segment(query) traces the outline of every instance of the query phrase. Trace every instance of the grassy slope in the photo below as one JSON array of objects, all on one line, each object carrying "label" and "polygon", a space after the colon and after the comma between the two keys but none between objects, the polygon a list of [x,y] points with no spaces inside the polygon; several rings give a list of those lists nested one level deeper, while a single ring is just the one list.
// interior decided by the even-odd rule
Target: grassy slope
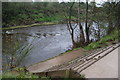
[{"label": "grassy slope", "polygon": [[[112,33],[103,37],[98,41],[97,42],[93,42],[82,48],[84,48],[86,50],[93,50],[98,48],[101,47],[107,46],[111,44],[111,43],[118,42],[119,39],[120,41],[120,34],[119,36],[120,30],[114,30]],[[80,49],[82,47],[79,48],[74,48],[73,50],[69,50],[66,52],[59,54],[62,55],[60,54],[65,54],[72,51]]]},{"label": "grassy slope", "polygon": [[90,44],[84,47],[84,49],[88,50],[92,50],[97,48],[107,46],[112,43],[114,42],[118,42],[119,39],[120,41],[120,35],[119,37],[120,30],[114,30],[112,33],[101,38],[99,41],[90,43]]},{"label": "grassy slope", "polygon": [[[120,30],[114,30],[112,33],[103,37],[98,41],[97,42],[93,42],[89,44],[88,45],[83,47],[85,50],[93,50],[98,48],[103,47],[110,45],[115,42],[115,43],[119,41],[120,40],[120,36],[119,33],[120,35]],[[59,56],[67,53],[72,51],[80,49],[81,47],[77,48],[72,49],[74,50],[69,50],[65,52],[60,54]]]}]

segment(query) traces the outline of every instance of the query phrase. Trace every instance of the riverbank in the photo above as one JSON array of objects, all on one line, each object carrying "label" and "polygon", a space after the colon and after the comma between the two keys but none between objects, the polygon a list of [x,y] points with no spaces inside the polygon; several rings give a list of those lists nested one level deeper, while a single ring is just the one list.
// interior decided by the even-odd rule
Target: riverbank
[{"label": "riverbank", "polygon": [[17,26],[13,26],[9,27],[1,28],[0,29],[5,30],[13,29],[24,28],[37,26],[45,26],[59,24],[56,22],[57,23],[53,22],[45,22],[43,23],[39,23],[28,25]]}]

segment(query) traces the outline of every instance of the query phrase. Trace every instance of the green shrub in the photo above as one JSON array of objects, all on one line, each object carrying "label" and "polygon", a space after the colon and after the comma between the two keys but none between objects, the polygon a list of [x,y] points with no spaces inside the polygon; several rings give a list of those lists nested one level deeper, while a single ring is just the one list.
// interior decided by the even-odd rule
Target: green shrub
[{"label": "green shrub", "polygon": [[87,50],[90,50],[100,47],[100,44],[97,42],[93,42],[88,45],[89,46],[83,47]]}]

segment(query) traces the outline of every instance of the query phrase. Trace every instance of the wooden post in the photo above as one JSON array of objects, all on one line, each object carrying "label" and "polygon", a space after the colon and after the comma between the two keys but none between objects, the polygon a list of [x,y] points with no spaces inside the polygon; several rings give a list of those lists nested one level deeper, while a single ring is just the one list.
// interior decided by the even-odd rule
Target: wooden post
[{"label": "wooden post", "polygon": [[69,76],[70,74],[70,70],[67,69],[66,72],[66,78],[67,78],[71,77]]},{"label": "wooden post", "polygon": [[48,77],[48,72],[45,72],[45,76]]}]

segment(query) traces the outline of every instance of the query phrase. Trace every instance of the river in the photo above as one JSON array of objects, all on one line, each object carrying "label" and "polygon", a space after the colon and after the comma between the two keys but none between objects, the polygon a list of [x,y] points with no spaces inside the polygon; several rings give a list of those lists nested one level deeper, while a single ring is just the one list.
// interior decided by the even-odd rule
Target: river
[{"label": "river", "polygon": [[8,30],[3,31],[3,55],[6,54],[10,54],[14,51],[13,49],[15,45],[15,43],[19,43],[18,42],[22,45],[24,45],[26,42],[32,44],[33,47],[31,51],[30,51],[28,56],[24,59],[23,60],[21,65],[23,65],[28,66],[50,58],[58,55],[61,53],[65,52],[66,50],[71,49],[72,43],[71,41],[69,32],[68,32],[66,24],[61,24],[57,25],[45,26],[40,26],[25,28],[20,29]]},{"label": "river", "polygon": [[[42,26],[36,26],[32,27],[24,28],[9,30],[4,30],[3,33],[3,64],[6,63],[5,55],[10,55],[16,51],[16,45],[18,42],[20,46],[25,45],[25,43],[33,44],[31,45],[33,46],[32,50],[29,51],[29,55],[28,55],[22,60],[21,65],[24,66],[22,65],[27,66],[29,66],[36,63],[40,62],[53,57],[58,55],[70,49],[71,49],[72,45],[72,43],[70,35],[68,29],[67,31],[67,27],[66,24],[56,24],[58,25]],[[76,34],[78,34],[78,30],[76,27]]]}]

